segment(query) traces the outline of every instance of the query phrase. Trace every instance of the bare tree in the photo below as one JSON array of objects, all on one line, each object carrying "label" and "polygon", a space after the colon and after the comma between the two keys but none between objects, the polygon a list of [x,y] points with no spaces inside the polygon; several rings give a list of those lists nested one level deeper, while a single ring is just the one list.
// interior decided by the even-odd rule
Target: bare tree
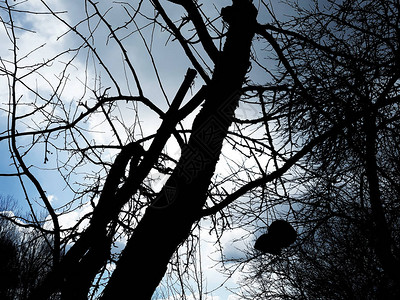
[{"label": "bare tree", "polygon": [[[248,226],[251,233],[267,215],[272,218],[279,206],[287,217],[295,212],[288,189],[295,175],[294,170],[311,169],[305,157],[325,146],[344,131],[363,120],[366,115],[357,112],[343,122],[330,121],[331,112],[320,104],[321,95],[309,84],[304,65],[298,64],[295,56],[298,46],[307,45],[343,59],[347,53],[298,33],[273,25],[274,15],[265,1],[234,0],[231,6],[217,3],[213,6],[194,0],[120,2],[96,1],[80,1],[80,7],[41,1],[27,3],[2,1],[3,34],[7,39],[8,58],[1,57],[1,73],[8,83],[8,103],[1,107],[9,120],[1,134],[0,141],[8,146],[15,171],[3,175],[18,177],[33,219],[27,225],[40,232],[52,251],[52,270],[39,287],[34,289],[31,299],[45,299],[60,292],[63,299],[85,299],[98,296],[103,299],[125,298],[128,294],[137,299],[150,299],[168,269],[181,279],[181,264],[188,270],[198,242],[195,232],[202,220],[208,220],[219,238],[228,228]],[[40,17],[58,26],[51,42],[31,46],[22,43],[32,36],[38,38],[43,34],[35,22]],[[64,181],[64,192],[71,199],[57,204],[47,192],[51,187],[45,177],[57,174]],[[174,51],[174,70],[161,68],[167,60],[157,60],[157,46]],[[65,225],[62,220],[82,209],[87,212],[72,224]],[[36,201],[47,210],[47,218],[40,218],[36,212]],[[180,78],[182,84],[168,88],[168,77]],[[254,113],[247,115],[240,112],[237,106],[250,108]],[[147,57],[145,69],[153,71],[150,77],[141,66],[143,57]],[[122,252],[118,247],[122,238],[127,241]],[[389,104],[383,101],[381,109],[388,109]],[[177,154],[167,150],[175,146]],[[36,160],[40,152],[44,162]],[[376,167],[371,162],[371,175]]]},{"label": "bare tree", "polygon": [[[5,219],[0,216],[0,251],[1,255],[0,270],[0,279],[2,283],[0,287],[0,295],[2,299],[12,299],[13,293],[18,286],[18,274],[19,270],[18,265],[18,246],[17,248],[18,235],[15,227]],[[2,196],[0,199],[0,209],[3,213],[7,213],[4,209],[16,209],[12,207],[11,198],[7,198],[6,201]]]},{"label": "bare tree", "polygon": [[[44,239],[40,232],[26,226],[25,221],[29,221],[29,218],[22,219],[14,216],[19,210],[15,200],[11,197],[0,196],[0,242],[1,264],[0,273],[1,285],[0,294],[3,299],[16,299],[21,300],[28,299],[32,291],[41,283],[51,270],[52,253],[50,245]],[[57,295],[53,295],[52,299],[58,299]]]},{"label": "bare tree", "polygon": [[399,195],[399,153],[396,145],[399,139],[399,42],[400,38],[397,24],[399,20],[399,6],[397,1],[327,1],[326,6],[319,6],[316,0],[311,9],[297,6],[298,16],[288,23],[271,25],[287,45],[288,55],[294,63],[292,70],[313,97],[306,99],[299,93],[297,100],[291,102],[293,112],[301,112],[291,124],[291,128],[304,132],[307,139],[319,134],[321,130],[334,124],[344,124],[343,128],[316,147],[306,157],[307,163],[301,165],[300,176],[292,180],[292,191],[291,202],[296,208],[294,214],[301,234],[295,251],[289,251],[280,259],[259,259],[248,279],[255,280],[256,284],[246,282],[245,286],[258,288],[246,288],[249,298],[272,299],[398,299],[400,292],[399,264],[400,252],[398,203]]}]

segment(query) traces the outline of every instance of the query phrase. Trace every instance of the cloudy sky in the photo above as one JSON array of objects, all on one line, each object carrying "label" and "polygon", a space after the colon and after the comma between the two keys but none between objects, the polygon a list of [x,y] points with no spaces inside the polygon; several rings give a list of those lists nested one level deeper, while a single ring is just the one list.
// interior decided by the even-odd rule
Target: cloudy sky
[{"label": "cloudy sky", "polygon": [[[93,58],[85,48],[80,48],[79,52],[74,50],[82,44],[80,37],[69,31],[65,24],[53,16],[45,13],[47,9],[40,0],[30,0],[16,6],[12,16],[16,29],[19,65],[25,68],[20,68],[18,75],[23,78],[24,84],[18,84],[17,90],[21,103],[18,107],[18,114],[29,113],[32,108],[28,104],[38,101],[34,93],[27,91],[30,89],[48,97],[59,82],[60,76],[65,76],[60,100],[68,107],[74,109],[79,101],[90,101],[90,92],[85,86],[104,91],[106,87],[112,87],[108,92],[111,96],[115,91],[112,81],[105,70],[96,63],[96,69],[92,65]],[[134,30],[132,23],[128,30],[120,29],[120,37],[124,36],[123,42],[139,78],[144,95],[165,111],[167,104],[175,94],[190,63],[179,46],[165,30],[151,26],[145,16],[139,16],[137,26],[141,31]],[[65,184],[57,169],[58,153],[56,149],[44,149],[46,145],[42,144],[30,150],[25,158],[33,173],[42,184],[53,205],[59,207],[73,199],[74,194]],[[0,87],[0,156],[0,174],[13,174],[17,171],[12,165],[7,138],[8,118],[9,78],[3,74],[13,70],[13,46],[10,40],[10,31],[2,27],[0,33],[2,44],[0,48]],[[126,68],[123,57],[115,42],[111,39],[105,26],[101,25],[96,30],[94,37],[96,50],[114,78],[120,85],[122,92],[126,94],[137,95],[138,90],[133,77]],[[223,283],[223,287],[213,292],[214,300],[235,300],[227,288],[234,288],[240,273],[225,282],[225,277],[218,273],[215,261],[219,259],[219,253],[215,253],[215,236],[204,232],[202,243],[202,262],[209,292]],[[49,0],[45,2],[55,11],[59,12],[58,16],[70,24],[76,24],[86,16],[84,0],[66,1]],[[240,256],[242,250],[252,243],[254,236],[246,236],[245,230],[238,229],[225,233],[221,241],[225,247],[227,256]],[[117,143],[109,127],[102,127],[103,121],[101,114],[93,117],[85,124],[89,130],[86,137],[99,143]],[[2,176],[0,180],[0,195],[12,195],[18,202],[22,210],[29,211],[18,177]],[[114,4],[110,1],[99,1],[99,11],[107,12],[106,18],[113,27],[123,26],[128,16],[121,5]],[[156,113],[140,105],[141,130],[145,136],[155,132],[160,121]],[[217,18],[220,8],[231,4],[228,0],[204,1],[202,8],[212,19]],[[61,226],[68,227],[91,209],[88,205],[62,217]],[[33,114],[17,124],[17,130],[23,131],[30,127],[41,126],[43,115]],[[136,122],[131,104],[127,104],[120,107],[119,117],[132,126]],[[178,6],[170,3],[165,5],[171,19],[178,20],[182,13]],[[27,151],[33,137],[17,139],[23,151]],[[260,8],[259,21],[264,22],[269,19],[261,2],[255,1]],[[275,12],[279,17],[287,13],[277,1],[272,1]],[[149,16],[155,15],[148,1],[143,1],[142,11]],[[237,112],[245,115],[258,114],[251,107],[241,107]],[[97,25],[94,21],[90,29],[83,23],[76,28],[85,34]],[[192,96],[204,83],[198,77],[191,91]],[[52,59],[47,65],[36,72],[31,72],[37,64]],[[171,155],[179,156],[178,147],[172,143],[169,148]],[[0,14],[3,21],[9,20],[8,12],[3,9]],[[34,188],[25,180],[28,193],[34,195]],[[32,197],[32,201],[37,201],[36,210],[41,206],[38,195]],[[16,5],[18,1],[1,1],[3,8],[5,4]],[[86,179],[80,176],[72,177],[72,182]],[[127,133],[121,128],[121,136],[127,139]],[[252,71],[256,78],[258,70],[255,66]],[[214,23],[221,28],[222,24],[218,20]],[[110,151],[110,160],[116,152]],[[207,59],[204,63],[212,66]],[[71,62],[67,69],[66,62]],[[58,139],[55,144],[63,142]],[[24,11],[37,12],[32,14]],[[192,118],[185,121],[190,123]]]}]

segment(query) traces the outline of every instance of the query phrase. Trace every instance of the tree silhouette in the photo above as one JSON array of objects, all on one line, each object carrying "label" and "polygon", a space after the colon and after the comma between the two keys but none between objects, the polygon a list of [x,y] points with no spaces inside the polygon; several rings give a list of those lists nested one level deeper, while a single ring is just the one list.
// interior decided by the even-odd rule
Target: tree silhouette
[{"label": "tree silhouette", "polygon": [[[330,27],[324,28],[307,15],[286,24],[279,24],[269,5],[262,1],[235,0],[230,4],[191,0],[120,2],[94,2],[90,0],[60,4],[45,1],[12,3],[5,0],[2,7],[3,34],[7,43],[1,61],[0,71],[8,88],[8,102],[2,109],[8,120],[0,134],[0,143],[8,147],[14,170],[0,175],[17,177],[32,217],[23,226],[34,228],[51,248],[51,271],[37,287],[32,288],[31,299],[46,299],[59,294],[62,299],[117,298],[150,299],[165,275],[175,274],[182,281],[181,266],[188,273],[198,242],[196,231],[204,221],[209,223],[219,242],[222,234],[230,228],[244,228],[252,235],[256,229],[277,219],[289,220],[301,238],[309,222],[301,218],[293,194],[329,177],[340,178],[337,166],[352,170],[361,165],[364,172],[353,172],[364,185],[371,213],[372,247],[387,275],[395,277],[397,258],[391,251],[391,234],[380,203],[383,194],[378,175],[390,159],[381,160],[378,149],[385,131],[395,133],[396,113],[389,113],[398,103],[397,89],[398,77],[396,59],[397,44],[385,39],[389,55],[381,66],[381,48],[372,43],[367,53],[378,56],[368,64],[360,64],[371,59],[357,54],[363,40],[348,49],[348,41],[355,37],[342,28],[338,39],[328,40],[324,35]],[[382,96],[366,98],[362,87],[372,79],[382,78],[378,85]],[[63,182],[62,201],[50,196],[56,179]],[[47,211],[43,219],[36,213],[38,204]],[[357,9],[346,2],[344,16]],[[297,242],[282,253],[296,250]],[[254,113],[244,115],[243,105]],[[48,21],[45,31],[40,25]],[[307,205],[315,206],[311,198]]]},{"label": "tree silhouette", "polygon": [[271,299],[293,297],[297,299],[396,299],[400,296],[398,214],[398,150],[395,145],[399,139],[398,122],[398,47],[399,35],[395,25],[399,17],[398,5],[392,1],[377,2],[371,1],[346,1],[340,4],[330,0],[328,7],[313,6],[311,10],[299,9],[298,17],[286,28],[276,26],[276,31],[283,34],[296,64],[295,71],[300,73],[299,80],[314,96],[312,102],[305,102],[302,94],[297,95],[301,101],[292,101],[292,110],[304,112],[298,119],[298,127],[306,130],[309,138],[332,124],[344,124],[343,129],[316,147],[306,156],[307,166],[303,165],[301,175],[292,181],[293,190],[301,190],[291,200],[295,213],[300,234],[296,247],[296,252],[286,252],[286,258],[281,260],[262,260],[248,280],[256,279],[257,285],[246,282],[247,286],[263,287],[246,293],[249,298]]},{"label": "tree silhouette", "polygon": [[1,282],[0,289],[0,297],[3,299],[12,299],[13,291],[17,288],[18,284],[18,250],[15,244],[15,230],[12,230],[12,228],[7,228],[7,224],[4,220],[0,218],[0,251],[1,255],[0,270],[0,278]]},{"label": "tree silhouette", "polygon": [[[37,287],[46,276],[51,269],[52,250],[40,234],[33,229],[25,230],[20,222],[16,222],[17,219],[12,211],[18,211],[16,202],[13,198],[9,197],[0,196],[0,258],[1,262],[0,267],[0,293],[1,299],[17,299],[21,300],[28,299],[33,289]],[[59,299],[58,295],[54,295],[50,299]]]}]

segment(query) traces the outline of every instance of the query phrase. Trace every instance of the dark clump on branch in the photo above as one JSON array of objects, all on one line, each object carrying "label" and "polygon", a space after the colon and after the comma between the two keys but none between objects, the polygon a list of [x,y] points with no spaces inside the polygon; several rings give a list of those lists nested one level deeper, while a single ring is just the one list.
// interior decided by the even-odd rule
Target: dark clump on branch
[{"label": "dark clump on branch", "polygon": [[248,5],[253,1],[246,1],[250,3],[244,3],[244,1],[242,0],[233,0],[233,5],[222,8],[221,12],[221,16],[224,21],[231,25],[231,24],[236,23],[240,25],[243,25],[243,21],[247,20],[248,19],[252,19],[255,14],[257,14],[257,10],[255,9],[253,5]]},{"label": "dark clump on branch", "polygon": [[295,242],[297,235],[295,230],[287,221],[281,220],[276,220],[269,226],[268,233],[261,235],[256,241],[254,247],[257,250],[267,253],[278,255],[281,253],[282,248],[288,247]]}]

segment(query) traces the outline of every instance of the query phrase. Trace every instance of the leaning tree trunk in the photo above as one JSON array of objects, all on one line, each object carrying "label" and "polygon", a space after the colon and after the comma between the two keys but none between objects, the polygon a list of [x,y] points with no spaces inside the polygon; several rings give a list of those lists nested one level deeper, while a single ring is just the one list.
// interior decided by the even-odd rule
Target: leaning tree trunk
[{"label": "leaning tree trunk", "polygon": [[226,136],[239,100],[239,93],[249,66],[251,42],[255,32],[256,16],[256,10],[250,1],[236,0],[231,7],[225,8],[223,12],[224,20],[229,23],[229,27],[224,48],[215,67],[213,77],[207,88],[207,93],[204,105],[193,123],[191,136],[189,142],[182,150],[182,154],[177,166],[152,206],[148,207],[144,215],[124,249],[110,280],[104,291],[102,299],[127,299],[128,295],[135,299],[150,299],[165,273],[169,261],[180,244],[188,237],[192,226],[197,219],[206,200],[206,193],[212,177],[221,152],[223,141]]},{"label": "leaning tree trunk", "polygon": [[[104,292],[103,299],[126,299],[130,293],[134,299],[150,299],[166,270],[168,262],[177,248],[188,236],[193,223],[197,220],[206,199],[206,193],[219,158],[220,152],[240,96],[239,92],[243,83],[249,64],[251,43],[255,30],[257,12],[250,0],[234,0],[232,6],[223,9],[222,16],[229,26],[223,51],[219,53],[212,80],[207,87],[204,105],[193,124],[190,140],[182,151],[181,160],[155,202],[148,208],[129,241]],[[171,116],[166,116],[150,148],[144,153],[142,148],[137,143],[130,143],[123,148],[111,168],[98,203],[93,213],[90,225],[66,254],[57,266],[30,296],[30,300],[47,299],[55,292],[61,290],[62,299],[85,300],[94,277],[108,258],[113,229],[120,210],[136,191],[156,160],[160,151],[171,133],[171,127],[175,126],[174,112],[178,113],[176,107]],[[120,178],[124,176],[127,163],[130,163],[130,173],[124,185],[119,188]],[[184,93],[185,85],[193,79],[193,72],[188,72],[187,77],[181,88]],[[199,93],[203,98],[204,88]],[[138,163],[142,154],[144,158]]]}]

